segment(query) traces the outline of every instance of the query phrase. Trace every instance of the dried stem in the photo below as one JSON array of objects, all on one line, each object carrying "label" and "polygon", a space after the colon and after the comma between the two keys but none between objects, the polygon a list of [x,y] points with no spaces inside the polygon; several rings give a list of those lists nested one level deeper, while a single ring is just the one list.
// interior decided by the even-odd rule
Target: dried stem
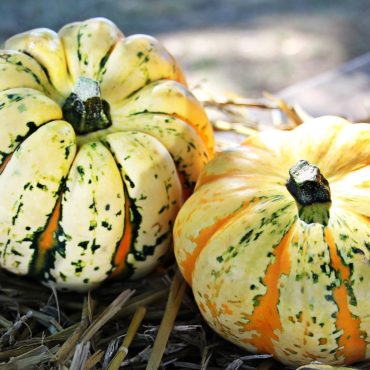
[{"label": "dried stem", "polygon": [[118,370],[122,363],[128,353],[128,349],[138,330],[145,315],[146,311],[146,307],[139,307],[136,311],[130,324],[128,328],[127,333],[123,342],[119,348],[116,354],[110,363],[107,370]]},{"label": "dried stem", "polygon": [[81,339],[81,343],[87,343],[100,328],[113,317],[116,315],[129,298],[133,295],[135,291],[127,289],[120,294],[101,314],[97,317],[87,329],[83,335]]},{"label": "dried stem", "polygon": [[[287,103],[284,99],[276,97],[273,95],[266,92],[264,93],[265,99],[255,99],[237,98],[231,99],[219,97],[213,97],[201,100],[201,101],[206,108],[214,108],[218,111],[224,113],[226,116],[226,121],[211,120],[216,130],[227,131],[233,131],[244,135],[249,136],[254,132],[250,130],[258,131],[261,130],[260,126],[261,122],[250,121],[248,114],[242,113],[243,111],[239,109],[231,109],[234,108],[248,108],[264,110],[269,110],[273,113],[277,112],[281,112],[287,122],[276,125],[273,114],[271,125],[281,129],[292,129],[302,123],[309,116],[298,107],[296,108]],[[265,120],[265,115],[261,117]]]},{"label": "dried stem", "polygon": [[275,102],[278,108],[279,109],[288,117],[291,122],[292,123],[297,126],[303,123],[303,121],[294,108],[294,107],[290,106],[284,99],[276,97],[268,92],[264,92],[264,96],[265,96]]},{"label": "dried stem", "polygon": [[33,314],[32,310],[28,310],[26,314],[22,316],[1,336],[0,341],[1,344],[4,344],[8,342],[11,344],[15,341],[15,335],[21,327],[21,326],[26,324],[27,320],[29,320],[33,315]]},{"label": "dried stem", "polygon": [[47,346],[41,345],[23,354],[16,357],[12,358],[12,360],[5,364],[0,364],[0,370],[28,370],[34,368],[34,366],[41,364],[50,360],[54,353],[58,350],[58,346],[54,347],[50,349]]},{"label": "dried stem", "polygon": [[90,348],[90,343],[89,341],[85,343],[82,342],[77,344],[75,352],[70,366],[69,370],[78,370],[82,369],[85,365],[89,354]]},{"label": "dried stem", "polygon": [[4,317],[1,314],[0,317],[0,326],[4,328],[9,329],[13,324],[12,322],[8,320]]},{"label": "dried stem", "polygon": [[62,346],[58,351],[55,356],[55,362],[60,365],[63,365],[73,354],[76,345],[79,340],[86,329],[89,323],[88,312],[88,300],[85,299],[83,308],[81,321],[79,325],[75,330],[71,336],[66,340]]},{"label": "dried stem", "polygon": [[222,108],[226,106],[234,106],[251,108],[266,109],[270,110],[275,109],[279,109],[278,105],[268,103],[257,100],[242,98],[229,99],[223,98],[209,99],[201,100],[202,104],[207,107],[211,107]]},{"label": "dried stem", "polygon": [[86,360],[83,370],[89,370],[95,366],[99,361],[100,363],[104,355],[104,352],[101,350],[99,350],[96,352]]},{"label": "dried stem", "polygon": [[186,283],[183,279],[180,273],[177,271],[173,279],[165,309],[164,315],[157,334],[156,339],[153,346],[152,352],[147,365],[146,370],[156,370],[159,366],[171,331],[179,309],[181,304],[182,300],[186,287]]},{"label": "dried stem", "polygon": [[148,306],[157,301],[165,297],[168,293],[168,289],[166,287],[165,289],[161,289],[157,291],[152,291],[133,297],[132,301],[120,310],[115,317],[118,318],[123,318],[135,312],[139,307],[144,306]]},{"label": "dried stem", "polygon": [[214,128],[219,131],[233,131],[240,134],[247,136],[253,135],[254,134],[258,132],[259,131],[253,128],[249,127],[248,127],[242,123],[238,123],[228,122],[220,120],[217,120],[214,124]]}]

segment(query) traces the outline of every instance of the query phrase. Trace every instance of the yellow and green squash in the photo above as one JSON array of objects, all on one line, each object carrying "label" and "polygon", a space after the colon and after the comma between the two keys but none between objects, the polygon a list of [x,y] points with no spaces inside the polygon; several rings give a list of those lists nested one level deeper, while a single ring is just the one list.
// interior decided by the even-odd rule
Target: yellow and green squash
[{"label": "yellow and green squash", "polygon": [[111,276],[121,275],[139,277],[153,269],[169,247],[174,219],[185,197],[191,192],[200,171],[213,154],[213,135],[211,126],[202,107],[188,90],[182,72],[174,59],[154,38],[143,35],[134,35],[126,38],[114,24],[102,17],[66,25],[57,33],[47,29],[36,29],[11,37],[0,52],[0,266],[18,274],[29,274],[46,281],[53,281],[57,287],[84,290],[94,286]]},{"label": "yellow and green squash", "polygon": [[179,212],[174,229],[175,254],[183,275],[192,287],[196,301],[205,319],[220,335],[252,352],[269,353],[284,363],[293,366],[306,364],[315,360],[331,365],[349,364],[370,358],[370,124],[352,124],[338,117],[323,117],[308,121],[292,131],[267,131],[251,136],[239,147],[221,153],[205,167],[197,183],[196,190]]}]

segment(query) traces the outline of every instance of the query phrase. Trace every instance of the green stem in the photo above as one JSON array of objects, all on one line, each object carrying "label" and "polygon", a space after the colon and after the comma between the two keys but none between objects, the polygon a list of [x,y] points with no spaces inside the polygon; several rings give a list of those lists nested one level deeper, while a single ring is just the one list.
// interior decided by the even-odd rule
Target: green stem
[{"label": "green stem", "polygon": [[329,184],[326,178],[321,173],[319,168],[304,160],[301,160],[289,170],[290,177],[285,185],[295,200],[298,208],[300,219],[309,224],[312,223],[319,223],[325,226],[328,224],[329,216],[330,216],[329,212],[331,205],[331,197]]},{"label": "green stem", "polygon": [[83,134],[107,128],[112,124],[109,105],[105,100],[101,99],[100,87],[98,82],[92,79],[80,76],[73,91],[66,100],[62,108],[64,119],[72,124],[78,134]]}]

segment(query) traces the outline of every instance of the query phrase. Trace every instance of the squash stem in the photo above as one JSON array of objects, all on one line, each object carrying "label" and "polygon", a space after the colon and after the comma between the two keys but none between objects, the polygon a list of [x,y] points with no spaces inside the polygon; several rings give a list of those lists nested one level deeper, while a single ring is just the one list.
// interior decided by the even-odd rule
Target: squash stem
[{"label": "squash stem", "polygon": [[329,213],[331,205],[331,196],[329,184],[326,178],[321,173],[319,168],[311,164],[305,160],[299,160],[289,171],[290,177],[285,185],[295,200],[298,208],[298,213],[301,220],[309,224],[312,223],[319,223],[325,226],[328,224],[330,213]]},{"label": "squash stem", "polygon": [[66,100],[62,108],[63,112],[63,116],[65,120],[71,123],[78,134],[83,134],[107,128],[112,125],[109,105],[105,100],[101,99],[101,95],[99,83],[92,79],[80,76],[73,91]]}]

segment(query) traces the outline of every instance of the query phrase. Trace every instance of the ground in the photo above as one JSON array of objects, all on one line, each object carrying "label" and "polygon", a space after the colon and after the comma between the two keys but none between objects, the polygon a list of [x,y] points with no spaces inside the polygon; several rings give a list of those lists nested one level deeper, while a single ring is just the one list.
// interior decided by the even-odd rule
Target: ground
[{"label": "ground", "polygon": [[[68,0],[60,1],[38,0],[24,0],[20,2],[5,0],[0,2],[0,42],[15,33],[38,27],[47,27],[57,30],[66,23],[102,15],[112,20],[128,35],[135,33],[146,33],[154,35],[160,39],[185,69],[191,87],[202,83],[209,89],[218,93],[231,92],[250,97],[259,97],[263,91],[277,92],[298,82],[331,70],[352,59],[369,51],[370,21],[370,9],[368,0],[347,1],[343,0],[303,0],[299,1],[255,0],[142,0],[135,1],[95,0]],[[370,85],[370,76],[366,75],[366,90]]]}]

